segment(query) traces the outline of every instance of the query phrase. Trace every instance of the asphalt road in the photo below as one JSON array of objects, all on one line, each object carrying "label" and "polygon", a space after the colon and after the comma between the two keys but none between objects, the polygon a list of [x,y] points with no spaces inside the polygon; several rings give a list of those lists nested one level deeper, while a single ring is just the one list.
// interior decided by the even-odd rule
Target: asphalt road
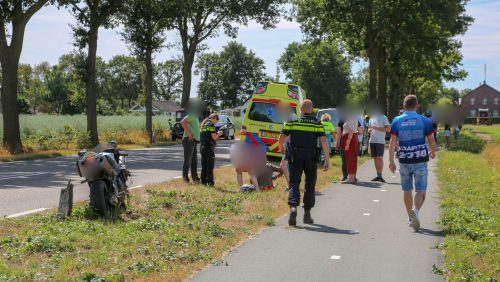
[{"label": "asphalt road", "polygon": [[[368,181],[374,177],[373,161],[363,165],[358,172],[358,177],[362,182],[357,185],[336,184],[317,196],[317,203],[312,213],[316,223],[312,225],[302,225],[302,209],[299,209],[298,228],[287,227],[287,217],[280,220],[275,227],[268,228],[227,255],[220,266],[212,266],[194,277],[193,281],[365,281],[439,281],[443,279],[432,272],[433,265],[442,265],[440,251],[434,248],[442,239],[442,233],[435,224],[438,214],[438,190],[435,174],[430,173],[427,199],[421,212],[422,232],[415,232],[407,224],[408,217],[405,213],[399,176],[386,171],[383,176],[390,183],[382,185]],[[435,160],[430,165],[431,170],[435,170]]]},{"label": "asphalt road", "polygon": [[[49,159],[4,163],[0,163],[0,216],[7,216],[34,210],[58,207],[60,188],[65,188],[68,180],[72,180],[74,187],[74,201],[88,200],[89,196],[89,189],[87,184],[79,184],[82,179],[78,175],[76,169],[76,156]],[[132,182],[129,187],[140,187],[144,185],[162,182],[182,175],[183,150],[181,145],[135,150],[130,150],[127,164],[132,174]],[[216,165],[229,164],[229,149],[232,142],[219,140],[216,155]]]}]

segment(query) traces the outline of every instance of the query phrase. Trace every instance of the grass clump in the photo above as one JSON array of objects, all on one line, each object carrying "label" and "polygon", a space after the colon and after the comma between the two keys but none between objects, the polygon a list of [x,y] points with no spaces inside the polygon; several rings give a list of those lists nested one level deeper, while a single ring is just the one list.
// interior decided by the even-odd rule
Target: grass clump
[{"label": "grass clump", "polygon": [[487,160],[484,155],[465,152],[453,152],[449,151],[440,153],[439,160],[439,176],[441,187],[441,215],[438,222],[443,228],[446,236],[443,246],[446,265],[442,268],[435,268],[446,275],[449,280],[482,281],[498,281],[500,277],[500,177],[492,162],[498,168],[499,158]]}]

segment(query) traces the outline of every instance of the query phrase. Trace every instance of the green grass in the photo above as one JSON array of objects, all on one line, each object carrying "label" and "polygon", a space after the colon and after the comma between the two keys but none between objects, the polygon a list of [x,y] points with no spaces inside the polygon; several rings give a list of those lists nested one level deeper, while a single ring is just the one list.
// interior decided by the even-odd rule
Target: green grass
[{"label": "green grass", "polygon": [[[0,220],[0,281],[32,281],[36,280],[67,281],[124,281],[138,280],[147,281],[184,281],[192,274],[210,264],[219,265],[224,254],[265,227],[275,225],[276,219],[288,212],[287,195],[284,191],[285,183],[283,177],[277,180],[278,189],[259,193],[239,193],[233,168],[216,169],[216,186],[212,188],[184,184],[181,179],[132,191],[129,211],[116,221],[107,221],[95,218],[85,204],[79,204],[71,217],[61,221],[52,212],[27,216],[22,218]],[[321,188],[339,180],[340,168],[339,157],[334,157],[332,171],[326,172],[319,171],[317,187]],[[360,163],[368,159],[361,158]]]},{"label": "green grass", "polygon": [[462,280],[467,281],[498,281],[500,277],[500,173],[495,169],[500,161],[498,158],[491,158],[491,151],[500,149],[495,143],[487,146],[497,146],[485,150],[484,155],[480,154],[462,151],[458,152],[447,151],[439,153],[439,178],[441,189],[441,215],[438,223],[443,226],[446,237],[442,246],[444,252],[445,266],[440,269],[436,267],[436,271],[445,274],[449,280],[454,281]]},{"label": "green grass", "polygon": [[494,142],[500,142],[500,124],[495,124],[497,125],[485,126],[487,125],[473,126],[468,127],[469,129],[470,127],[473,132],[478,133],[486,134],[490,135]]}]

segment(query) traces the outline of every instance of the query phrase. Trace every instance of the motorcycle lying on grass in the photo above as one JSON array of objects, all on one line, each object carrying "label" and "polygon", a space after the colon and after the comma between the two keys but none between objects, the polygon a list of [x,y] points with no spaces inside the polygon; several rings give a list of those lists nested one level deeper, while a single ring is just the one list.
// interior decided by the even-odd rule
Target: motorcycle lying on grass
[{"label": "motorcycle lying on grass", "polygon": [[117,143],[113,141],[107,144],[101,144],[92,149],[92,151],[83,150],[78,153],[79,159],[77,162],[77,170],[80,176],[86,179],[80,183],[88,183],[90,190],[90,205],[100,216],[111,217],[126,209],[126,201],[128,197],[128,186],[127,182],[131,174],[127,169],[126,164],[126,157],[129,155],[121,153],[117,148]]}]

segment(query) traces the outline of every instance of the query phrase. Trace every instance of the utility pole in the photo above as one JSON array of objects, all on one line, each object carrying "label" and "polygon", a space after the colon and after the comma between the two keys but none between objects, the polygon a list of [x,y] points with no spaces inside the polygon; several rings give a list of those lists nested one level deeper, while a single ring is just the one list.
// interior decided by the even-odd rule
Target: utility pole
[{"label": "utility pole", "polygon": [[276,63],[276,82],[280,82],[280,68],[278,63]]}]

